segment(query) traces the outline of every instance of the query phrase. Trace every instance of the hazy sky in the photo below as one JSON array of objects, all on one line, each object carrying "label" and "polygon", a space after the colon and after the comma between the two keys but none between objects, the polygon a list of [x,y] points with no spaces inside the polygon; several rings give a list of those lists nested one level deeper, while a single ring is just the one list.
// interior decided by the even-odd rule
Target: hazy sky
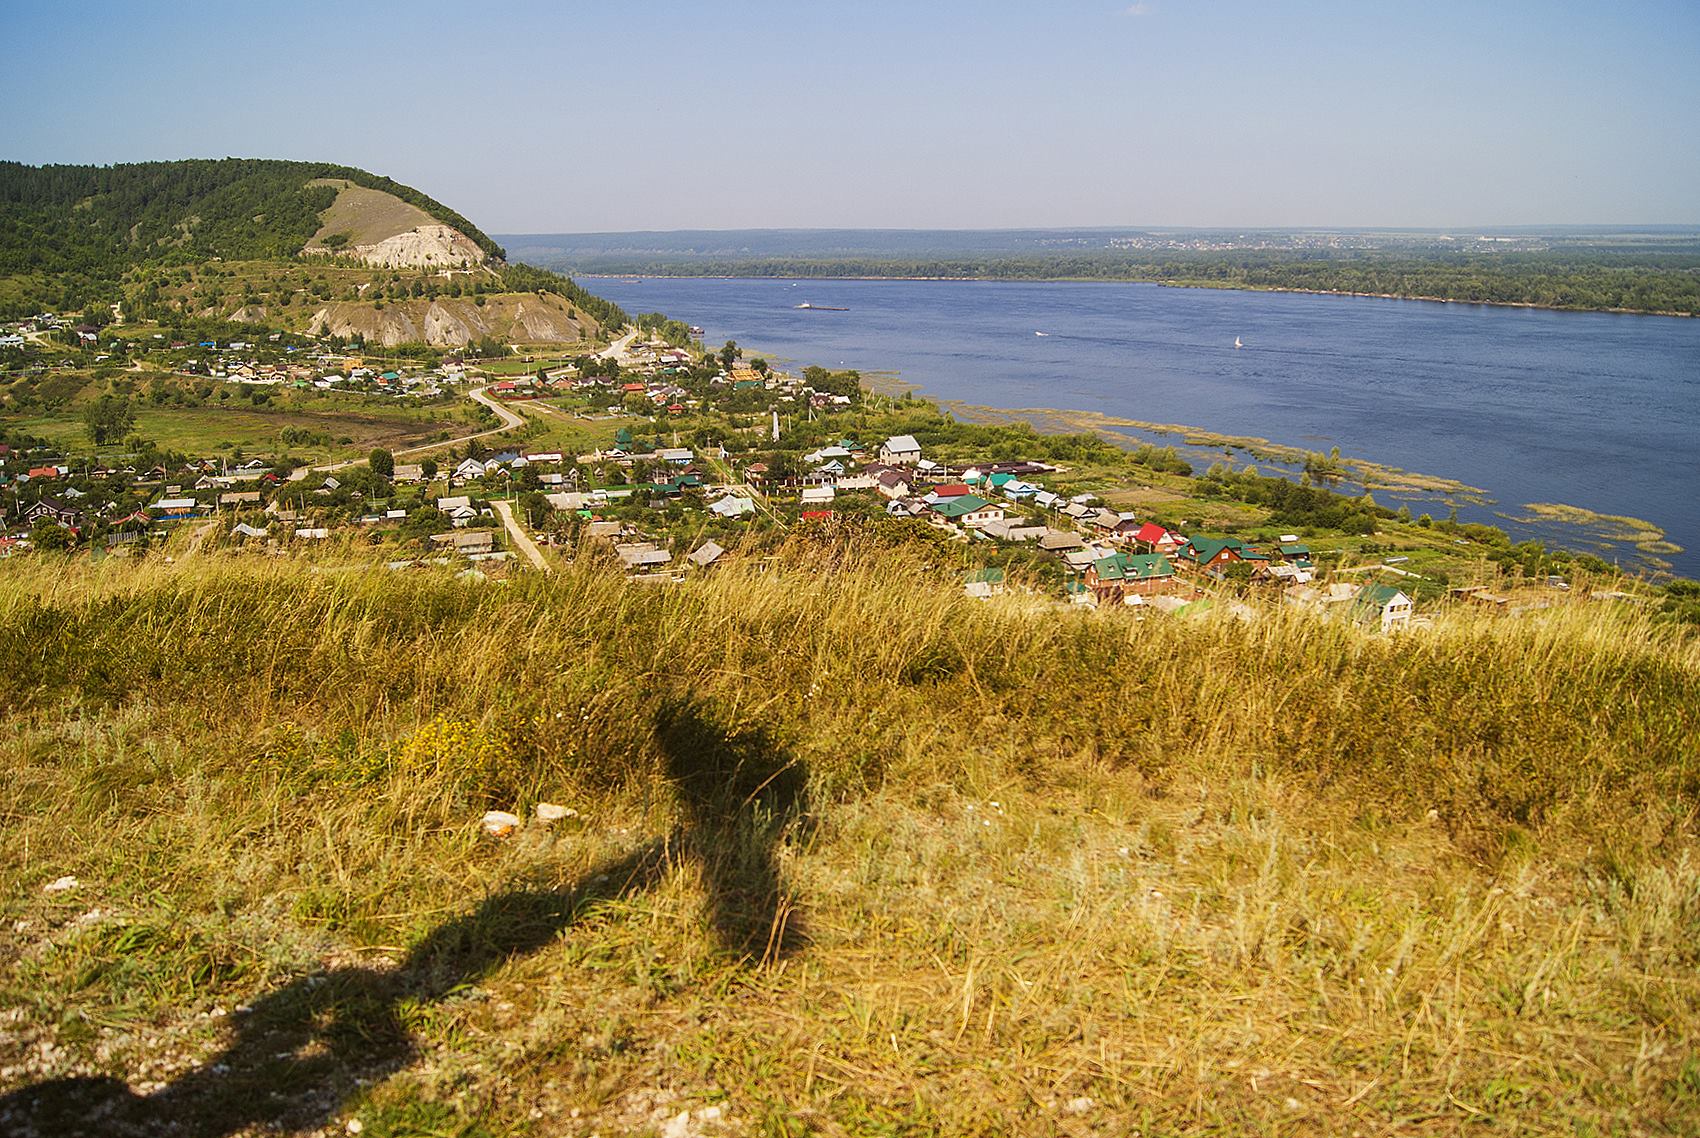
[{"label": "hazy sky", "polygon": [[78,3],[5,0],[0,102],[8,111],[0,157],[30,162],[99,162],[228,155],[332,160],[387,174],[437,197],[491,232],[757,227],[1001,227],[1094,225],[1363,226],[1700,222],[1700,3],[1339,0],[1064,2],[729,3],[340,2]]}]

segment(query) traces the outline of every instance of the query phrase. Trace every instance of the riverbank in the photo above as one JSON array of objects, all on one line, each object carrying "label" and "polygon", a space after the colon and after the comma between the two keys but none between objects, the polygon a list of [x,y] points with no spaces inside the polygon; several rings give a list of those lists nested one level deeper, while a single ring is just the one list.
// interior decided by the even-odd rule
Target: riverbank
[{"label": "riverbank", "polygon": [[[1298,468],[1322,455],[1259,437],[1231,435],[1185,425],[1138,420],[1095,412],[1049,408],[1000,408],[951,399],[932,400],[960,421],[990,426],[1025,424],[1042,434],[1060,435],[1090,433],[1131,451],[1173,437],[1186,446],[1221,450],[1229,463],[1241,455],[1268,464]],[[1664,529],[1649,521],[1625,515],[1610,515],[1563,503],[1525,503],[1522,514],[1496,513],[1500,519],[1540,530],[1549,544],[1610,559],[1630,547],[1632,561],[1643,570],[1668,576],[1673,567],[1667,556],[1683,552],[1683,546],[1670,541]],[[1485,490],[1451,478],[1410,471],[1367,459],[1344,455],[1327,459],[1336,476],[1328,481],[1362,488],[1365,493],[1436,494],[1449,506],[1468,504],[1486,507],[1496,504]],[[933,399],[927,393],[901,380],[897,372],[862,373],[864,387],[879,394]]]},{"label": "riverbank", "polygon": [[1259,292],[1426,302],[1452,305],[1523,309],[1558,312],[1667,317],[1690,319],[1700,317],[1700,313],[1671,310],[1555,305],[1521,301],[1499,301],[1392,292],[1374,292],[1201,281],[1148,281],[1161,287],[1193,288],[1241,292]]}]

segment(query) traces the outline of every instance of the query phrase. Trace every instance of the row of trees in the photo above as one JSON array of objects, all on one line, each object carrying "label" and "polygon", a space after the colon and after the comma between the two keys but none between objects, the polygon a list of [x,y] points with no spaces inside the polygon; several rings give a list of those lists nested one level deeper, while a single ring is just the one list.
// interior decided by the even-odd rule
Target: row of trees
[{"label": "row of trees", "polygon": [[823,258],[610,260],[594,265],[600,271],[652,275],[766,276],[808,278],[1093,279],[1247,288],[1345,292],[1589,310],[1619,310],[1700,315],[1700,252],[1646,254],[1576,251],[1532,253],[1428,255],[1302,251],[1225,251],[1155,256],[1143,251],[1095,251],[1036,255],[922,258],[866,257]]}]

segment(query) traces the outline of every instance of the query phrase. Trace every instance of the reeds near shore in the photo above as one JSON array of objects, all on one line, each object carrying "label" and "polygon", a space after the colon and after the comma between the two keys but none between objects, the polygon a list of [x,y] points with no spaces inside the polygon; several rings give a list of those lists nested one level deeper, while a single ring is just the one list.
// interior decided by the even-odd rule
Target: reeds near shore
[{"label": "reeds near shore", "polygon": [[[655,1114],[716,1104],[747,1133],[1447,1131],[1475,1121],[1531,1130],[1682,1130],[1700,1111],[1694,815],[1700,803],[1700,646],[1618,609],[1576,604],[1515,621],[1462,613],[1392,640],[1289,609],[1187,621],[1065,611],[1020,594],[982,604],[930,581],[900,553],[803,549],[767,573],[736,565],[681,587],[641,588],[586,564],[502,584],[346,565],[193,558],[177,565],[9,566],[0,581],[4,923],[0,928],[0,987],[16,1031],[0,1044],[1,1091],[67,1072],[114,1075],[218,1130],[351,1111],[396,1131],[477,1120],[492,1132],[546,1132],[577,1108],[589,1131],[641,1132]],[[206,1009],[257,1001],[317,972],[349,1000],[302,1016],[341,1041],[302,1090],[303,1066],[232,1044]],[[187,1078],[222,1047],[286,1092],[275,1115],[257,1116]],[[538,801],[572,804],[585,818],[492,841],[477,821],[491,807],[528,815]],[[560,897],[554,917],[503,898]],[[67,873],[77,890],[41,892]]]}]

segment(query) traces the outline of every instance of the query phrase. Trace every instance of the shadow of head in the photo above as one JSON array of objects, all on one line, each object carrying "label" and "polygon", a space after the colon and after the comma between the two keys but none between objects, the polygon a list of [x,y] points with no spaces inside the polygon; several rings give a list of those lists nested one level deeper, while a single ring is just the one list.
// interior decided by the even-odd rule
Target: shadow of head
[{"label": "shadow of head", "polygon": [[736,954],[772,961],[800,947],[803,931],[790,895],[781,885],[776,848],[788,827],[807,820],[807,769],[762,728],[729,729],[703,702],[686,696],[665,701],[655,716],[655,737],[686,818],[685,843],[700,863],[711,908],[710,923],[723,946]]},{"label": "shadow of head", "polygon": [[0,1133],[19,1138],[56,1138],[63,1135],[109,1135],[124,1138],[158,1132],[150,1128],[159,1120],[148,1108],[147,1099],[134,1094],[128,1085],[114,1078],[74,1077],[46,1081],[14,1090],[0,1098]]},{"label": "shadow of head", "polygon": [[665,701],[656,715],[655,735],[665,761],[665,771],[694,822],[727,821],[753,809],[784,822],[806,812],[807,772],[802,763],[790,756],[765,727],[729,729],[701,701],[688,697],[676,697]]}]

